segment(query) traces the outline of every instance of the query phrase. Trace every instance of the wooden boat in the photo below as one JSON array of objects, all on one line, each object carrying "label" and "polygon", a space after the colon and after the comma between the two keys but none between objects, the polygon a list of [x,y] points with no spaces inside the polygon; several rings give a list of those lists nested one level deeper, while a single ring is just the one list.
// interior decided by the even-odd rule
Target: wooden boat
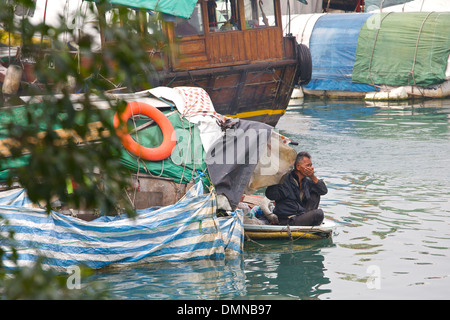
[{"label": "wooden boat", "polygon": [[330,238],[335,227],[335,223],[329,220],[325,220],[320,226],[297,226],[275,225],[262,225],[244,224],[245,237],[256,240],[283,239],[289,239],[293,240],[301,238],[308,239],[317,239]]},{"label": "wooden boat", "polygon": [[[173,13],[170,17],[166,15],[161,25],[161,29],[168,42],[161,47],[172,48],[169,53],[154,47],[148,50],[158,75],[152,81],[153,86],[165,86],[176,87],[180,86],[201,87],[207,91],[211,98],[216,111],[223,115],[259,121],[275,126],[280,118],[285,112],[295,85],[309,80],[312,66],[309,50],[306,46],[298,45],[295,38],[291,35],[283,36],[282,18],[280,0],[269,0],[265,1],[253,0],[198,0],[190,15],[190,19],[185,19]],[[103,35],[100,24],[100,42],[102,48],[115,45]],[[90,64],[88,56],[79,58],[74,50],[74,55],[83,63]],[[105,22],[105,12],[99,9],[99,21]],[[156,1],[156,10],[161,7],[166,0]],[[155,1],[139,1],[141,6]],[[113,3],[127,4],[127,1],[109,1]],[[129,6],[136,6],[135,1],[129,1]],[[183,7],[188,3],[193,1],[183,0]],[[146,17],[141,23],[146,24]],[[149,10],[154,7],[144,7]],[[143,24],[142,30],[147,30]]]},{"label": "wooden boat", "polygon": [[152,52],[154,59],[160,58],[163,63],[158,72],[158,85],[174,87],[179,86],[199,86],[206,90],[210,96],[217,112],[223,115],[260,121],[275,126],[287,107],[294,87],[299,81],[302,58],[304,67],[312,68],[307,56],[301,55],[295,37],[283,35],[280,0],[264,1],[252,0],[204,1],[198,0],[190,19],[177,18],[163,22],[162,29],[174,51],[169,55],[156,51]]}]

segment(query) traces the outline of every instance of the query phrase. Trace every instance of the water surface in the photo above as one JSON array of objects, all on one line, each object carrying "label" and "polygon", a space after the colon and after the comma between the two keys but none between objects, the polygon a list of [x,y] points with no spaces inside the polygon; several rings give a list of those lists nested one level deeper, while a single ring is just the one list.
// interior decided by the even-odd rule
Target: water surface
[{"label": "water surface", "polygon": [[316,99],[303,101],[289,107],[277,126],[278,131],[299,143],[295,150],[311,152],[317,175],[327,183],[329,193],[322,199],[321,206],[327,218],[336,221],[337,227],[332,239],[313,241],[309,240],[258,242],[246,242],[244,254],[241,259],[153,264],[127,270],[98,272],[94,278],[109,282],[112,297],[118,299],[449,299],[450,292],[450,100],[442,100],[393,103],[373,103]]}]

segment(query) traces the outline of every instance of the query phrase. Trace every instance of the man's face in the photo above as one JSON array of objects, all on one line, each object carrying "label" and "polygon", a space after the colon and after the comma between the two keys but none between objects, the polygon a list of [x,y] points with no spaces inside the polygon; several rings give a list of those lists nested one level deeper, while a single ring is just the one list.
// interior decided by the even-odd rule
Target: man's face
[{"label": "man's face", "polygon": [[305,176],[309,176],[311,174],[312,164],[312,160],[307,157],[303,157],[303,159],[298,163],[297,164],[296,168],[301,174]]}]

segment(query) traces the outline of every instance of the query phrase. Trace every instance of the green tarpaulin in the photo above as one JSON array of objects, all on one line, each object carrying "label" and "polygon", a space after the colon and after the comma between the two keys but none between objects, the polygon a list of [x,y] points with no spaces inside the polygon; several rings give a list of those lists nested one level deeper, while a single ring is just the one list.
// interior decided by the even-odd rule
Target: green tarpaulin
[{"label": "green tarpaulin", "polygon": [[110,3],[122,5],[130,7],[147,9],[172,15],[182,17],[188,19],[191,15],[197,2],[197,0],[139,0],[108,0]]},{"label": "green tarpaulin", "polygon": [[414,12],[409,13],[384,13],[373,15],[361,29],[358,42],[353,70],[353,81],[366,84],[405,85],[430,86],[442,83],[445,78],[445,71],[450,51],[450,12]]},{"label": "green tarpaulin", "polygon": [[[199,176],[199,172],[207,172],[207,167],[204,161],[205,154],[197,126],[185,119],[180,118],[180,114],[177,112],[167,116],[172,124],[176,133],[177,141],[176,147],[169,158],[161,161],[145,161],[140,159],[139,163],[137,157],[133,156],[124,149],[122,156],[122,164],[131,171],[144,173],[171,178],[178,183],[188,183],[194,178]],[[148,147],[156,147],[160,145],[163,139],[161,131],[158,126],[153,126],[139,132],[137,140],[142,145]],[[203,181],[209,186],[208,180]],[[137,121],[136,126],[142,124]]]},{"label": "green tarpaulin", "polygon": [[[206,185],[210,185],[208,180],[207,167],[204,161],[205,154],[199,133],[199,129],[196,125],[181,117],[177,111],[173,112],[165,111],[174,128],[177,139],[177,143],[175,148],[170,157],[161,161],[148,161],[140,159],[132,155],[123,147],[121,159],[123,165],[133,173],[139,172],[173,179],[176,183],[187,183],[191,181],[202,173],[202,179]],[[25,107],[16,107],[7,112],[0,112],[0,140],[8,138],[7,133],[2,124],[12,121],[17,124],[25,125],[28,123]],[[162,134],[160,128],[155,125],[139,131],[136,139],[142,145],[151,148],[159,146],[162,141]],[[29,155],[25,155],[19,158],[4,158],[0,163],[0,182],[4,182],[8,177],[10,168],[25,166],[28,164]],[[33,108],[33,112],[38,113],[43,113],[46,107],[42,104],[34,104],[26,108]],[[111,113],[109,117],[112,121],[114,114],[113,110],[105,110],[102,112]],[[149,120],[144,118],[136,123],[137,127]],[[42,126],[42,132],[46,128]],[[62,127],[56,127],[53,129],[59,129]]]},{"label": "green tarpaulin", "polygon": [[[26,107],[15,107],[17,108],[12,108],[7,111],[3,110],[0,113],[0,140],[8,139],[8,132],[4,124],[12,122],[18,125],[28,125],[27,112]],[[8,179],[9,175],[9,168],[16,168],[24,166],[28,164],[29,155],[25,155],[18,158],[13,158],[9,157],[1,158],[0,165],[0,183],[4,182]],[[37,114],[42,114],[44,111],[44,106],[41,104],[37,104],[29,107]],[[41,126],[42,131],[45,131],[45,125]],[[1,143],[0,149],[5,148],[5,146]]]}]

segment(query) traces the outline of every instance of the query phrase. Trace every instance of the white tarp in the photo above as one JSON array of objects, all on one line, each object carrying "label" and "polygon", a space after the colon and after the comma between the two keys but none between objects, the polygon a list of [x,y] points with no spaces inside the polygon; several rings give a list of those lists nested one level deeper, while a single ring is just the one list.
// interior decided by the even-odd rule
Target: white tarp
[{"label": "white tarp", "polygon": [[298,43],[301,43],[309,47],[309,40],[313,31],[316,21],[322,16],[327,13],[316,13],[314,14],[309,14],[285,15],[282,17],[283,23],[284,32],[285,34],[290,32],[296,39]]}]

